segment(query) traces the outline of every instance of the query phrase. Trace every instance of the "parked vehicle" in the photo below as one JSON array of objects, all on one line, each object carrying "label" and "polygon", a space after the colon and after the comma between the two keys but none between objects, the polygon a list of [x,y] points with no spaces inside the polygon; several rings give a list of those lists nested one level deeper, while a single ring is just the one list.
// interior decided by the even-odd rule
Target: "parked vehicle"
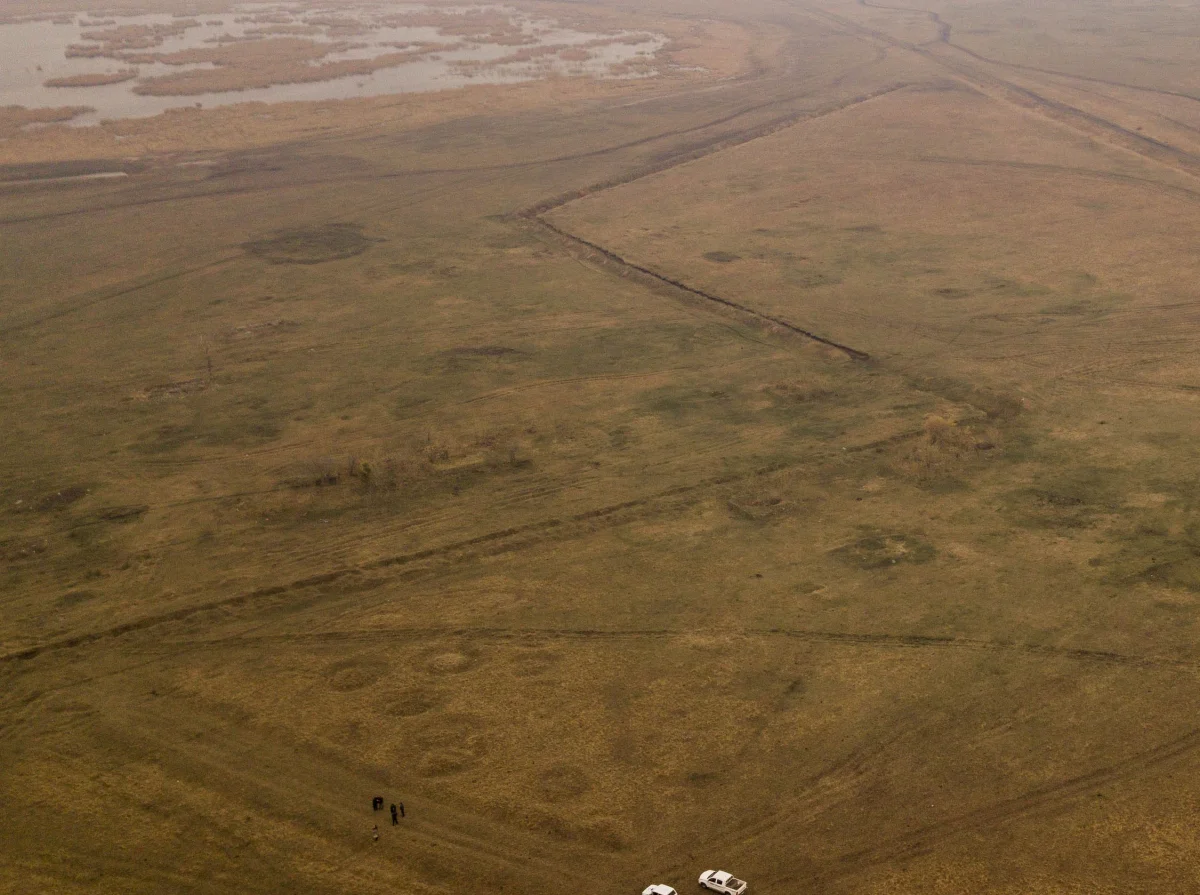
[{"label": "parked vehicle", "polygon": [[654,884],[644,888],[642,895],[677,895],[676,890],[669,886],[661,884]]},{"label": "parked vehicle", "polygon": [[716,870],[707,870],[699,876],[699,887],[727,895],[743,895],[748,887],[746,882],[734,877],[728,872]]}]

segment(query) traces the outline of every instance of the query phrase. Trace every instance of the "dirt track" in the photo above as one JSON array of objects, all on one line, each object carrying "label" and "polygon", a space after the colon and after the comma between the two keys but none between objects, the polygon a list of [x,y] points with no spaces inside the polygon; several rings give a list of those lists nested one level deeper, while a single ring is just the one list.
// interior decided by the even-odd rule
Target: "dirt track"
[{"label": "dirt track", "polygon": [[[704,9],[791,35],[778,52],[734,80],[457,120],[412,129],[373,124],[214,159],[208,175],[155,158],[120,184],[77,183],[0,192],[6,282],[0,313],[10,415],[0,543],[5,579],[0,797],[26,820],[4,843],[0,888],[76,891],[354,891],[406,881],[414,892],[608,890],[663,881],[681,887],[712,862],[741,874],[760,892],[977,892],[1190,891],[1200,847],[1192,826],[1197,730],[1194,508],[1186,497],[1193,435],[1189,277],[1121,234],[1187,237],[1197,195],[1195,151],[1137,131],[1115,100],[1099,113],[1057,98],[1063,78],[1125,90],[1124,79],[993,60],[962,45],[955,12],[859,3]],[[309,265],[274,264],[239,247],[334,225],[363,233],[362,252]],[[370,794],[408,803],[412,822],[371,842]],[[1063,245],[1030,260],[1051,204]],[[156,384],[203,381],[205,388],[147,399]],[[1185,88],[1130,88],[1192,101]]]}]

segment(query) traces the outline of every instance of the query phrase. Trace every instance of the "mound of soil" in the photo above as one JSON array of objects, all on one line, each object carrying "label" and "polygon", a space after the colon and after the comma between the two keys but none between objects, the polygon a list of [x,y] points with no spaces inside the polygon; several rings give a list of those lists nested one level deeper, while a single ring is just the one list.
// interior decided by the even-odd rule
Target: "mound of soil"
[{"label": "mound of soil", "polygon": [[363,235],[361,226],[353,224],[332,224],[317,227],[279,231],[271,238],[244,243],[242,247],[249,253],[275,264],[316,264],[345,259],[362,254],[377,240]]},{"label": "mound of soil", "polygon": [[930,561],[936,555],[932,545],[910,536],[896,533],[872,535],[835,549],[830,553],[850,565],[864,570],[884,568],[900,563],[909,563],[918,564]]}]

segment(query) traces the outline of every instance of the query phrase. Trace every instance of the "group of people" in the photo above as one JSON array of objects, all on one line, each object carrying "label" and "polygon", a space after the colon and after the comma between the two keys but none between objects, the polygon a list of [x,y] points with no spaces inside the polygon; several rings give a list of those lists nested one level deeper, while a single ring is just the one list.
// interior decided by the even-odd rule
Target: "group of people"
[{"label": "group of people", "polygon": [[[398,825],[400,818],[406,817],[403,801],[398,804],[394,803],[390,804],[390,812],[392,825]],[[381,796],[375,796],[372,800],[372,807],[373,811],[378,811],[382,809],[384,804],[384,798]],[[378,842],[379,836],[378,825],[373,825],[373,839]]]}]

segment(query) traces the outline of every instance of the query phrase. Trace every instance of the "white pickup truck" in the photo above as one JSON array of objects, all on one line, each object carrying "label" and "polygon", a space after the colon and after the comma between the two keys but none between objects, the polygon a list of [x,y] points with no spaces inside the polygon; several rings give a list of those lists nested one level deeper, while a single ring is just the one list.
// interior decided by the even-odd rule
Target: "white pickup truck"
[{"label": "white pickup truck", "polygon": [[725,895],[743,895],[747,889],[747,883],[734,877],[729,872],[714,870],[708,870],[700,875],[699,880],[700,887]]}]

